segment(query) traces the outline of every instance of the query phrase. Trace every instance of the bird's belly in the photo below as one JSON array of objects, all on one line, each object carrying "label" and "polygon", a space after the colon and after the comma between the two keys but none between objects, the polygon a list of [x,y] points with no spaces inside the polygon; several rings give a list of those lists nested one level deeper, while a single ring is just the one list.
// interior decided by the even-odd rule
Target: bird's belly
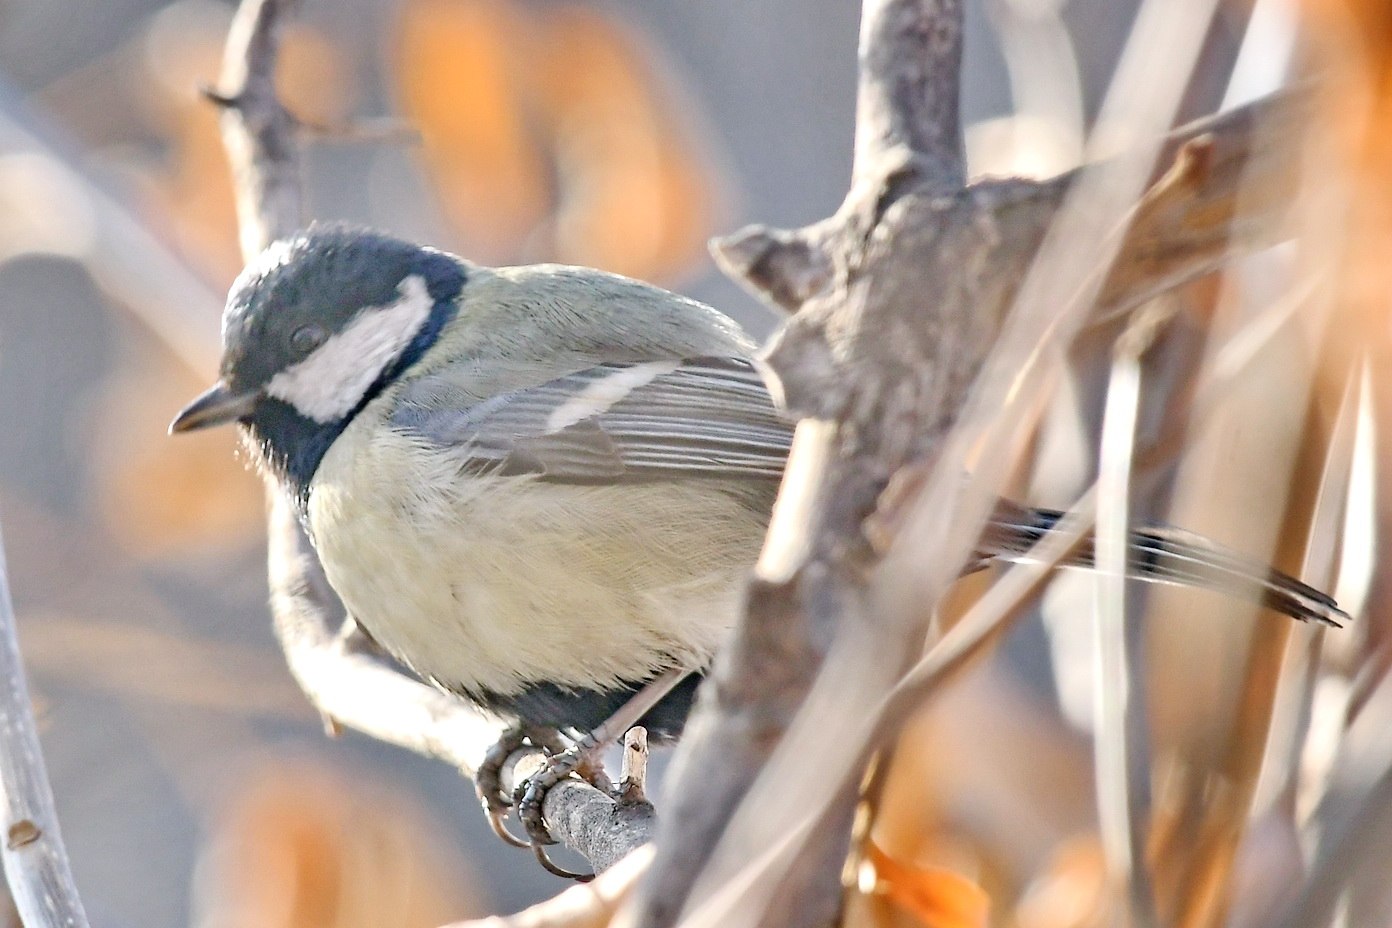
[{"label": "bird's belly", "polygon": [[[529,478],[464,476],[445,455],[425,451],[394,434],[348,428],[325,457],[308,501],[310,526],[328,577],[350,611],[378,642],[422,675],[458,692],[508,694],[539,681],[582,689],[603,689],[645,678],[662,667],[704,667],[732,623],[741,579],[755,557],[765,518],[734,497],[677,485],[653,501],[650,486],[577,486],[541,482]],[[722,526],[718,536],[711,539],[711,525]]]}]

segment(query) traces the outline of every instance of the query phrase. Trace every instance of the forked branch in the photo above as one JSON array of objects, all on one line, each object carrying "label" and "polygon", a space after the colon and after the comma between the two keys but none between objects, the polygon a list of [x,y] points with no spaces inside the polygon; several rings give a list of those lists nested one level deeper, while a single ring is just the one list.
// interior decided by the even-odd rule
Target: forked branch
[{"label": "forked branch", "polygon": [[[789,826],[748,798],[757,783],[763,803],[779,791],[759,779],[810,697],[832,641],[854,642],[862,662],[855,693],[837,691],[842,703],[874,707],[893,686],[898,673],[883,663],[921,649],[933,602],[955,574],[956,564],[936,562],[969,553],[980,523],[968,515],[931,564],[913,561],[929,595],[915,597],[919,624],[898,625],[867,604],[884,601],[888,573],[874,569],[884,550],[865,529],[869,515],[886,525],[917,505],[923,481],[899,481],[900,491],[880,496],[897,474],[932,471],[1065,198],[1087,168],[1046,182],[999,178],[964,186],[957,101],[962,9],[956,2],[869,0],[863,6],[855,159],[851,189],[836,216],[795,231],[753,226],[712,244],[717,261],[738,281],[793,315],[772,340],[763,358],[799,428],[759,571],[731,645],[716,661],[709,698],[701,702],[675,764],[678,777],[637,923],[649,928],[672,925],[770,845],[758,841],[788,841]],[[1301,172],[1305,96],[1298,93],[1270,99],[1176,133],[1164,150],[1175,162],[1113,233],[1118,258],[1092,281],[1091,318],[1125,312],[1163,291],[1288,234],[1286,213]],[[815,925],[833,917],[843,832],[820,826],[771,873],[782,885],[762,895],[762,915],[741,910],[748,924]],[[822,760],[854,763],[841,742],[857,741],[873,718],[846,718],[844,730],[825,725],[816,739],[796,741],[804,768],[826,773]],[[826,823],[846,822],[855,796],[839,792],[825,801],[840,807],[805,811]]]}]

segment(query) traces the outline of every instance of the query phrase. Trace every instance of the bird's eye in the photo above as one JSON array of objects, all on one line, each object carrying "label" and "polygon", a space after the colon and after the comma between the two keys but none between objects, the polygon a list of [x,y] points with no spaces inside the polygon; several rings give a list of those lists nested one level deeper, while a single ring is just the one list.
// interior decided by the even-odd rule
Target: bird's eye
[{"label": "bird's eye", "polygon": [[311,323],[299,327],[292,332],[290,339],[291,348],[297,353],[302,355],[310,352],[322,345],[325,340],[325,333],[322,327]]}]

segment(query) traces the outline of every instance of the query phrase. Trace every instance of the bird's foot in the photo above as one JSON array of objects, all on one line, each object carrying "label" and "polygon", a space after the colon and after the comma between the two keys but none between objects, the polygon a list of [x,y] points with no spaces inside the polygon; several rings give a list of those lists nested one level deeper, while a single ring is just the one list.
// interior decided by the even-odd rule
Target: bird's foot
[{"label": "bird's foot", "polygon": [[603,768],[602,753],[606,745],[587,735],[566,750],[548,755],[544,766],[518,785],[513,798],[518,818],[526,832],[531,846],[540,864],[550,872],[559,876],[580,881],[592,880],[594,875],[572,872],[554,863],[546,853],[545,847],[556,843],[544,821],[543,807],[546,796],[552,788],[573,775],[578,775],[606,793],[613,793],[613,786]]},{"label": "bird's foot", "polygon": [[[569,777],[580,774],[597,788],[612,796],[615,791],[602,767],[602,752],[635,727],[641,719],[690,674],[690,669],[672,668],[662,672],[646,683],[630,697],[604,722],[563,751],[548,750],[544,766],[518,786],[513,795],[514,806],[526,832],[533,851],[541,865],[552,873],[577,880],[593,879],[592,875],[572,873],[554,864],[546,854],[545,847],[557,843],[544,823],[543,806],[548,791]],[[641,799],[643,773],[634,767],[630,772],[630,791],[635,801]],[[639,754],[646,758],[646,750],[638,750]],[[638,739],[645,740],[646,733]]]},{"label": "bird's foot", "polygon": [[488,750],[475,775],[476,792],[492,830],[505,843],[522,848],[533,847],[532,842],[514,835],[507,828],[504,822],[513,805],[512,799],[503,788],[502,773],[508,759],[513,753],[529,744],[534,745],[551,754],[562,754],[565,748],[559,737],[554,731],[527,726],[518,725],[506,729],[499,738]]}]

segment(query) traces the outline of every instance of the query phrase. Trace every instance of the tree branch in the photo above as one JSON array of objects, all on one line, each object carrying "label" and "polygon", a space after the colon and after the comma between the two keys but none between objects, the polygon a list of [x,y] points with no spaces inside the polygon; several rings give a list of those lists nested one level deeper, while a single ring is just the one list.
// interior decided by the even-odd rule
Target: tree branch
[{"label": "tree branch", "polygon": [[[378,739],[450,763],[471,779],[487,750],[502,732],[503,724],[447,694],[411,678],[375,656],[348,648],[339,632],[348,616],[330,587],[319,560],[283,493],[268,485],[268,566],[274,627],[294,677],[332,727],[340,724]],[[232,23],[218,88],[204,92],[222,111],[223,135],[235,181],[243,256],[249,261],[274,240],[295,232],[302,223],[302,192],[295,120],[276,97],[274,79],[281,29],[291,0],[243,0]],[[649,840],[653,825],[650,805],[620,802],[587,783],[572,779],[549,791],[543,811],[552,836],[582,855],[601,871]],[[534,750],[516,752],[505,769],[509,772],[535,763]]]},{"label": "tree branch", "polygon": [[4,826],[5,842],[0,854],[11,897],[23,924],[29,928],[86,928],[88,921],[73,878],[59,828],[52,791],[44,763],[17,638],[14,612],[0,539],[0,682],[0,812],[0,825]]},{"label": "tree branch", "polygon": [[1312,112],[1314,97],[1306,88],[1272,96],[1181,128],[1170,136],[1165,149],[1173,152],[1170,166],[1135,207],[1119,257],[1099,294],[1095,315],[1101,319],[1128,312],[1157,295],[1217,269],[1237,256],[1275,244],[1291,236],[1290,216],[1304,166],[1305,148],[1301,141]]},{"label": "tree branch", "polygon": [[299,229],[303,219],[302,190],[294,120],[276,95],[275,71],[284,17],[293,5],[293,0],[243,0],[230,26],[218,88],[204,92],[208,99],[221,108],[223,140],[232,169],[243,258],[250,261],[272,242]]},{"label": "tree branch", "polygon": [[[867,0],[863,13],[853,187],[835,218],[799,232],[782,234],[754,228],[714,246],[721,264],[759,270],[753,287],[767,290],[786,309],[802,304],[764,354],[787,410],[805,420],[798,427],[781,493],[743,616],[725,653],[719,656],[675,761],[667,811],[653,869],[639,902],[638,923],[649,928],[672,925],[706,891],[731,880],[742,864],[739,850],[716,852],[733,816],[805,702],[839,629],[871,627],[862,579],[874,557],[859,528],[891,474],[907,461],[917,436],[940,434],[940,423],[920,421],[918,411],[951,409],[947,395],[970,382],[935,363],[936,346],[919,350],[942,329],[929,317],[906,319],[900,308],[916,305],[936,266],[983,249],[969,223],[947,221],[964,202],[950,193],[964,175],[957,99],[963,11],[955,0]],[[834,868],[849,840],[843,829],[828,828],[803,855],[813,865],[791,867],[774,892],[782,925],[821,925],[834,918],[838,883]],[[909,629],[882,629],[863,638],[856,675],[864,684],[840,706],[848,714],[869,708],[895,682]],[[898,237],[901,205],[917,195],[930,214],[924,225],[965,234],[936,237],[929,248],[915,236]],[[875,371],[854,363],[870,343],[857,340],[860,332],[874,332]],[[886,273],[886,267],[910,252],[918,263],[912,276]],[[758,839],[748,834],[729,838],[728,849],[746,848]],[[913,296],[893,292],[896,281],[912,280]]]},{"label": "tree branch", "polygon": [[555,897],[510,916],[497,916],[451,924],[445,928],[597,928],[610,924],[615,912],[651,863],[651,853],[637,853],[626,858],[620,866],[613,867],[593,882],[571,888]]},{"label": "tree branch", "polygon": [[[759,778],[775,754],[839,750],[837,728],[823,717],[822,747],[789,733],[796,722],[841,699],[840,723],[854,729],[856,710],[870,711],[904,669],[895,662],[921,648],[932,604],[950,582],[958,565],[937,561],[966,554],[977,530],[972,511],[935,513],[963,537],[943,540],[932,564],[915,555],[918,595],[898,625],[873,605],[896,593],[890,573],[873,569],[884,550],[864,529],[868,515],[887,522],[917,501],[918,492],[886,494],[881,512],[881,493],[904,468],[931,471],[1066,196],[1087,167],[1050,181],[988,180],[949,190],[960,131],[956,104],[961,8],[953,2],[866,0],[863,16],[854,184],[835,217],[796,231],[751,227],[711,245],[721,266],[770,302],[795,312],[766,348],[763,359],[788,412],[801,420],[759,569],[730,646],[719,658],[678,753],[657,855],[635,915],[645,928],[671,925],[780,837],[763,807],[779,801],[778,791]],[[1211,271],[1233,256],[1280,240],[1301,164],[1302,102],[1289,95],[1229,113],[1178,133],[1166,143],[1176,162],[1115,231],[1118,260],[1094,286],[1091,315],[1128,311],[1162,290]],[[835,914],[821,889],[838,884],[834,864],[848,837],[821,827],[786,858],[780,884],[762,902],[782,925],[822,925]],[[837,672],[856,686],[817,697],[818,673],[837,638],[854,644]],[[854,796],[836,794],[821,821],[844,821]],[[818,769],[818,757],[803,755],[801,769]]]},{"label": "tree branch", "polygon": [[860,76],[858,89],[853,184],[863,180],[878,183],[880,176],[911,170],[922,180],[947,189],[958,189],[965,180],[965,151],[959,108],[963,26],[961,0],[867,0],[863,7],[859,47]]}]

